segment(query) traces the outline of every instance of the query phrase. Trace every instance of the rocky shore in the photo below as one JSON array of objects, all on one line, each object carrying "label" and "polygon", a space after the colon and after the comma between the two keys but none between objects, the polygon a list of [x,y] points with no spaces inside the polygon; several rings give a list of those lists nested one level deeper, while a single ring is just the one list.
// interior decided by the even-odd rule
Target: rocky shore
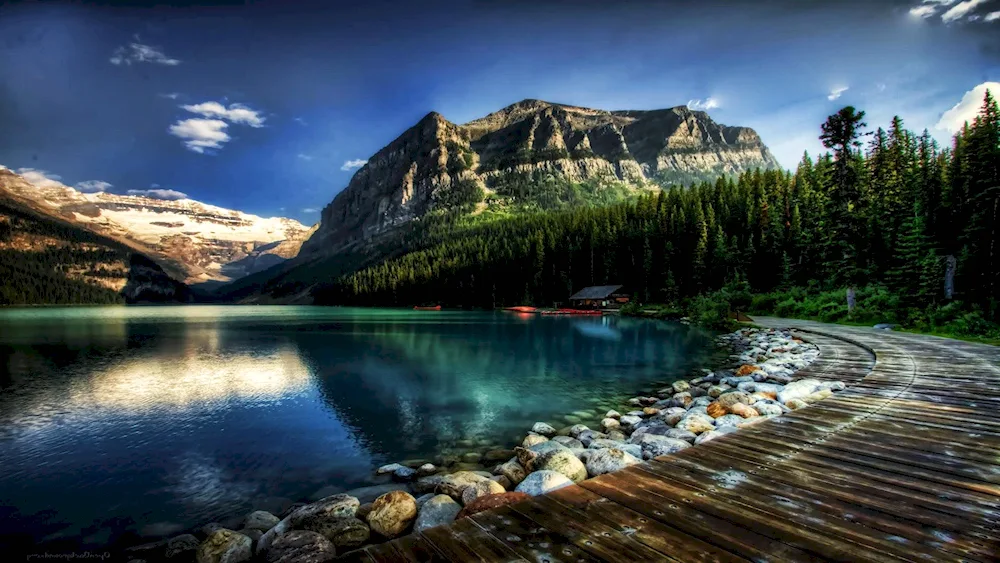
[{"label": "rocky shore", "polygon": [[128,549],[132,563],[166,561],[181,563],[235,563],[257,561],[272,563],[321,563],[352,550],[444,524],[492,508],[513,503],[660,456],[675,453],[819,401],[844,388],[844,383],[794,378],[795,373],[816,359],[820,350],[783,330],[744,329],[718,337],[718,344],[730,351],[728,366],[685,380],[678,380],[646,396],[636,396],[623,403],[604,405],[600,410],[577,411],[561,418],[568,426],[537,421],[515,447],[437,457],[435,464],[420,460],[382,466],[375,473],[391,477],[392,483],[330,495],[309,504],[295,504],[278,516],[266,511],[254,511],[229,527],[209,523],[198,532]]}]

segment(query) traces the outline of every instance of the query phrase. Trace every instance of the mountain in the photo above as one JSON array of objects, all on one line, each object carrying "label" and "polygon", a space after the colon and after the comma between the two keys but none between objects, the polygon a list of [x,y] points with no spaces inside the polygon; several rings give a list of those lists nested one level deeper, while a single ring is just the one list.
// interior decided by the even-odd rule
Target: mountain
[{"label": "mountain", "polygon": [[270,267],[296,255],[302,243],[311,233],[309,228],[292,219],[284,218],[264,218],[187,199],[166,200],[140,196],[105,193],[85,193],[52,181],[36,185],[9,170],[0,169],[0,194],[42,213],[121,242],[160,263],[171,275],[190,284],[206,282],[227,282]]},{"label": "mountain", "polygon": [[163,302],[185,302],[193,300],[189,287],[169,277],[154,261],[119,242],[76,226],[67,221],[38,212],[0,192],[0,305],[41,304],[89,304]]},{"label": "mountain", "polygon": [[[682,107],[649,111],[605,111],[532,100],[525,100],[463,125],[453,124],[438,113],[430,113],[367,161],[341,193],[323,211],[319,228],[302,247],[303,258],[335,253],[348,246],[374,237],[436,209],[470,206],[477,210],[506,208],[529,197],[539,200],[536,186],[555,180],[569,185],[599,182],[592,192],[610,184],[638,189],[658,185],[681,184],[757,168],[778,168],[778,163],[753,129],[716,124],[706,113]],[[565,191],[555,193],[556,200],[564,200]]]}]

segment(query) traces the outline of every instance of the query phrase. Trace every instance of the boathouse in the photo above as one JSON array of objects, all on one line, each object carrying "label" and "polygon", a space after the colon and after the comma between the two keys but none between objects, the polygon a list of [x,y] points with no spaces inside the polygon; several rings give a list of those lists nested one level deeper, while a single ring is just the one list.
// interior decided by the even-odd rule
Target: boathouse
[{"label": "boathouse", "polygon": [[623,285],[606,285],[604,286],[593,286],[584,288],[571,296],[569,300],[572,307],[582,309],[598,309],[619,308],[630,301],[630,296],[622,290]]}]

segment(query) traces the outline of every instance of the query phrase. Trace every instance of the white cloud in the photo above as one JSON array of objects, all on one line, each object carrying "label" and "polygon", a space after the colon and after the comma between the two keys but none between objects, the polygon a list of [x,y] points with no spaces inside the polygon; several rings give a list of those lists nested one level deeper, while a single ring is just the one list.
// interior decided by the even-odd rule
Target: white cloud
[{"label": "white cloud", "polygon": [[193,118],[179,121],[169,127],[169,133],[183,140],[185,145],[188,149],[198,153],[204,153],[206,149],[220,149],[223,143],[227,142],[232,138],[224,131],[228,126],[227,122],[217,119],[207,119]]},{"label": "white cloud", "polygon": [[256,128],[263,127],[265,119],[259,112],[243,104],[231,104],[227,107],[219,102],[209,101],[203,103],[179,106],[188,111],[204,117],[179,120],[168,128],[169,133],[184,140],[184,144],[188,149],[201,154],[205,153],[206,149],[221,149],[223,144],[231,140],[230,136],[226,131],[230,123],[246,125]]},{"label": "white cloud", "polygon": [[167,200],[174,200],[187,199],[188,197],[186,193],[170,189],[150,189],[146,190],[128,190],[126,194],[133,196],[145,197],[149,198]]},{"label": "white cloud", "polygon": [[309,161],[313,160],[314,157],[306,154],[299,153],[296,157],[302,160]]},{"label": "white cloud", "polygon": [[159,48],[137,42],[133,42],[125,46],[121,46],[115,49],[111,58],[109,59],[112,64],[119,65],[130,65],[134,63],[148,63],[175,66],[180,64],[180,60],[169,57]]},{"label": "white cloud", "polygon": [[835,87],[830,93],[827,97],[830,101],[836,100],[840,98],[844,92],[848,91],[850,87],[845,86],[841,87]]},{"label": "white cloud", "polygon": [[315,208],[305,208],[301,210],[304,213],[316,213],[320,211],[319,209]]},{"label": "white cloud", "polygon": [[308,125],[307,124],[307,122],[301,117],[296,117],[292,120],[304,126]]},{"label": "white cloud", "polygon": [[936,13],[936,6],[924,4],[919,6],[914,7],[909,10],[909,14],[912,16],[926,19],[930,17]]},{"label": "white cloud", "polygon": [[78,182],[74,187],[76,190],[87,193],[104,192],[114,186],[106,181],[94,180]]},{"label": "white cloud", "polygon": [[690,100],[687,104],[688,109],[698,111],[705,111],[721,107],[717,99],[710,97],[704,100],[696,99]]},{"label": "white cloud", "polygon": [[210,118],[221,118],[233,123],[241,124],[245,124],[255,128],[262,127],[265,120],[258,112],[242,104],[231,104],[228,108],[219,102],[210,101],[198,104],[181,106],[184,110]]},{"label": "white cloud", "polygon": [[989,12],[984,18],[984,22],[992,22],[998,20],[1000,20],[1000,11]]},{"label": "white cloud", "polygon": [[960,102],[950,109],[944,112],[935,126],[936,129],[954,133],[960,130],[966,122],[971,123],[978,113],[982,105],[985,94],[988,89],[996,97],[1000,96],[1000,82],[983,82],[964,94]]},{"label": "white cloud", "polygon": [[979,5],[987,1],[988,0],[967,0],[957,4],[942,14],[941,18],[943,22],[948,23],[960,19],[968,14]]},{"label": "white cloud", "polygon": [[47,188],[50,187],[66,187],[61,181],[61,176],[42,170],[31,168],[19,168],[16,172],[31,184],[37,187]]},{"label": "white cloud", "polygon": [[181,94],[179,93],[173,92],[171,93],[159,94],[160,97],[171,99],[171,100],[175,100],[179,98]]},{"label": "white cloud", "polygon": [[346,162],[341,166],[341,170],[346,171],[350,171],[364,166],[368,160],[358,159],[344,161]]}]

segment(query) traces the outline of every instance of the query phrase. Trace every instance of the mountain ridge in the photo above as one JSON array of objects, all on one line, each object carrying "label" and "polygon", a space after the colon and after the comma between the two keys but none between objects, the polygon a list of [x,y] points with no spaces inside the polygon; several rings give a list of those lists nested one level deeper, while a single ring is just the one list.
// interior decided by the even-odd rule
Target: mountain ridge
[{"label": "mountain ridge", "polygon": [[754,168],[779,168],[779,164],[753,129],[717,124],[707,113],[682,106],[656,110],[604,110],[526,99],[460,125],[451,122],[433,110],[376,153],[354,175],[347,186],[323,209],[318,229],[302,246],[300,258],[334,254],[353,244],[362,243],[436,209],[466,205],[481,208],[516,198],[505,192],[504,182],[514,174],[535,178],[549,175],[570,182],[599,180],[621,183],[638,189],[668,183],[687,183],[712,175],[735,174]]},{"label": "mountain ridge", "polygon": [[302,242],[313,232],[310,228],[292,219],[277,217],[265,218],[188,199],[168,200],[132,195],[121,195],[104,192],[85,193],[61,184],[37,185],[8,169],[0,169],[0,192],[41,213],[59,218],[122,243],[155,260],[174,277],[189,284],[208,282],[227,282],[264,269],[296,255]]}]

